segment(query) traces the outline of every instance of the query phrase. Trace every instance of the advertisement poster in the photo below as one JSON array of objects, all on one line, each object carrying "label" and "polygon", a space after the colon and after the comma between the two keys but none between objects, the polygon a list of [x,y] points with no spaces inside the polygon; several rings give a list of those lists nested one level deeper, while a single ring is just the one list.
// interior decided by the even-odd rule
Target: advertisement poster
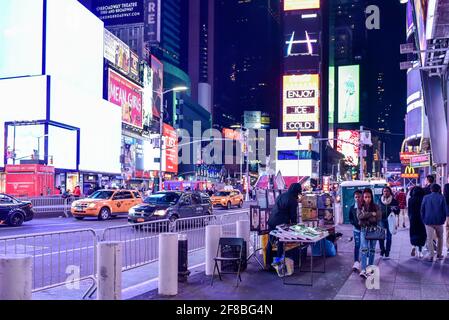
[{"label": "advertisement poster", "polygon": [[131,50],[130,55],[130,76],[135,79],[138,80],[139,80],[139,56],[133,52]]},{"label": "advertisement poster", "polygon": [[153,72],[151,68],[146,64],[142,64],[143,71],[142,75],[143,85],[142,97],[143,115],[143,127],[151,127],[151,122],[153,118]]},{"label": "advertisement poster", "polygon": [[296,13],[285,14],[284,19],[284,59],[283,63],[285,72],[292,72],[303,71],[300,73],[318,73],[320,67],[321,55],[320,36],[322,28],[320,15],[318,13],[312,14],[304,14],[294,12]]},{"label": "advertisement poster", "polygon": [[332,124],[334,123],[335,100],[335,67],[331,66],[332,67],[329,67],[329,113],[329,123]]},{"label": "advertisement poster", "polygon": [[356,130],[345,130],[339,129],[337,132],[337,140],[338,138],[337,147],[337,151],[345,155],[345,161],[347,165],[353,166],[357,166],[359,162],[359,150],[360,136],[360,132]]},{"label": "advertisement poster", "polygon": [[94,0],[96,6],[95,9],[96,16],[103,21],[106,26],[111,25],[129,24],[136,23],[142,23],[144,16],[144,8],[143,1],[139,0]]},{"label": "advertisement poster", "polygon": [[153,72],[153,111],[153,115],[160,118],[160,111],[162,106],[163,100],[163,64],[155,57],[151,55],[151,68]]},{"label": "advertisement poster", "polygon": [[318,74],[309,74],[307,75],[289,75],[283,77],[283,132],[298,132],[298,130],[302,132],[320,132],[320,107],[319,103],[320,99],[320,93],[319,89],[320,83],[320,78]]},{"label": "advertisement poster", "polygon": [[285,0],[284,3],[284,11],[300,10],[313,9],[319,9],[320,7],[320,0]]},{"label": "advertisement poster", "polygon": [[144,168],[144,164],[143,143],[141,140],[126,136],[122,136],[121,158],[122,174],[125,179],[129,180],[138,176],[142,176]]},{"label": "advertisement poster", "polygon": [[261,111],[244,111],[244,124],[245,128],[250,129],[261,129],[261,121],[262,115]]},{"label": "advertisement poster", "polygon": [[105,28],[104,33],[104,57],[122,71],[126,74],[130,74],[130,50],[128,46],[122,41],[117,37],[107,30]]},{"label": "advertisement poster", "polygon": [[178,138],[177,133],[175,129],[169,125],[164,123],[163,128],[163,134],[165,158],[165,165],[166,163],[165,170],[166,172],[177,173],[178,171]]},{"label": "advertisement poster", "polygon": [[338,123],[354,123],[359,122],[359,113],[360,91],[359,65],[355,65],[351,66],[347,66],[339,67],[339,71],[338,98]]},{"label": "advertisement poster", "polygon": [[117,73],[109,69],[108,97],[108,101],[113,103],[122,108],[122,121],[127,124],[140,128],[142,128],[142,94],[141,92],[142,88],[132,83]]}]

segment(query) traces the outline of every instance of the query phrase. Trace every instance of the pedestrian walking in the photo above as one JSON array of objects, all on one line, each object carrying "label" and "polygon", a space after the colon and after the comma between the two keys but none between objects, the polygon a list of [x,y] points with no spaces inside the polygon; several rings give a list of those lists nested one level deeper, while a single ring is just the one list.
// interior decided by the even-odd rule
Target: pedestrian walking
[{"label": "pedestrian walking", "polygon": [[434,249],[433,236],[436,232],[437,244],[437,259],[442,260],[444,257],[442,253],[443,245],[443,226],[449,214],[448,208],[444,197],[441,193],[441,187],[437,184],[432,184],[430,188],[432,193],[428,195],[424,196],[421,208],[421,213],[422,219],[426,227],[427,239],[427,245],[429,253],[425,260],[431,262],[434,260]]},{"label": "pedestrian walking", "polygon": [[397,217],[397,228],[399,228],[400,224],[400,218],[402,215],[402,224],[403,228],[406,228],[405,217],[406,219],[407,203],[407,197],[405,192],[403,188],[401,188],[395,197],[399,205],[399,210],[400,208],[399,214],[395,217]]},{"label": "pedestrian walking", "polygon": [[434,176],[432,175],[428,175],[426,178],[424,189],[425,193],[425,195],[427,195],[431,194],[431,185],[434,184],[435,180]]},{"label": "pedestrian walking", "polygon": [[385,260],[390,258],[390,254],[392,242],[392,235],[389,228],[388,219],[389,215],[393,212],[397,217],[400,211],[399,208],[399,204],[397,200],[393,196],[392,191],[390,187],[384,187],[382,193],[380,204],[380,209],[382,213],[382,217],[380,225],[386,229],[386,240],[379,240],[379,243],[381,251],[381,255]]},{"label": "pedestrian walking", "polygon": [[425,193],[422,187],[417,186],[412,189],[409,202],[408,203],[408,213],[410,224],[410,242],[413,247],[411,252],[411,256],[416,256],[416,249],[418,249],[418,258],[423,258],[422,248],[424,247],[427,238],[426,229],[421,216],[421,207]]},{"label": "pedestrian walking", "polygon": [[377,205],[374,203],[372,189],[366,188],[363,192],[363,199],[362,208],[357,210],[357,217],[358,217],[361,229],[361,269],[360,276],[364,278],[368,277],[367,270],[366,272],[367,265],[373,265],[374,263],[376,240],[366,240],[366,234],[369,228],[378,226],[378,225],[382,218],[382,213]]},{"label": "pedestrian walking", "polygon": [[[445,201],[448,208],[449,210],[449,176],[448,174],[447,180],[448,184],[447,182],[444,186],[443,196],[444,194]],[[446,243],[448,252],[449,254],[449,216],[446,220]]]},{"label": "pedestrian walking", "polygon": [[354,197],[354,205],[350,207],[349,216],[350,223],[353,225],[354,252],[354,263],[352,267],[353,271],[360,272],[360,238],[361,230],[359,222],[357,215],[357,211],[362,208],[363,198],[362,200],[363,194],[361,190],[356,190],[353,195]]}]

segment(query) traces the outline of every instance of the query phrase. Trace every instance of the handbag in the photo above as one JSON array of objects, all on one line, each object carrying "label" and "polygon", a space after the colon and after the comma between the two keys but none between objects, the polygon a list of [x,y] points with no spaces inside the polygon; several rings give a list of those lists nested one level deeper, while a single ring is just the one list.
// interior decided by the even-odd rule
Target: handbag
[{"label": "handbag", "polygon": [[376,227],[368,227],[366,230],[365,239],[368,240],[385,240],[386,236],[386,229],[379,226],[374,226]]}]

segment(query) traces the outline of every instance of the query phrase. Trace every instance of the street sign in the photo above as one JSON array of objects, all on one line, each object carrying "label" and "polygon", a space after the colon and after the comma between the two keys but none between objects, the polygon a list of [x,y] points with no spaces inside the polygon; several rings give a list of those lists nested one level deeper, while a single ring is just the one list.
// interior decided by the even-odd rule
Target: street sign
[{"label": "street sign", "polygon": [[421,155],[415,156],[410,159],[410,166],[414,168],[427,167],[431,166],[431,159],[430,154],[425,154]]},{"label": "street sign", "polygon": [[406,62],[401,62],[400,65],[400,70],[405,70],[412,69],[414,65],[414,62],[412,61],[404,61]]},{"label": "street sign", "polygon": [[415,49],[415,47],[413,43],[408,43],[404,44],[401,44],[400,47],[400,53],[403,54],[407,54],[414,53]]}]

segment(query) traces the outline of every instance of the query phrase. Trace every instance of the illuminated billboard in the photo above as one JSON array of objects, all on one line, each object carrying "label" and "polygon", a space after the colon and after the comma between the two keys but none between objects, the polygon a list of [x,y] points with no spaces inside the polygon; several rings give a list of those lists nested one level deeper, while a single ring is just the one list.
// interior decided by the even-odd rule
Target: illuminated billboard
[{"label": "illuminated billboard", "polygon": [[285,14],[284,19],[284,71],[291,72],[310,70],[311,73],[315,73],[319,71],[321,56],[320,36],[321,28],[321,21],[319,14],[316,13],[310,14],[295,13]]},{"label": "illuminated billboard", "polygon": [[360,65],[353,65],[349,66],[342,66],[338,68],[338,123],[354,123],[359,122],[360,118],[359,114],[360,100]]},{"label": "illuminated billboard", "polygon": [[336,67],[333,66],[329,67],[329,89],[328,87],[329,93],[329,123],[332,124],[334,123],[335,100],[335,68]]},{"label": "illuminated billboard", "polygon": [[168,124],[164,123],[163,126],[163,141],[164,139],[163,159],[166,161],[163,163],[163,167],[165,172],[176,173],[178,172],[178,136],[176,130]]},{"label": "illuminated billboard", "polygon": [[94,0],[95,8],[95,14],[103,21],[106,26],[111,25],[131,24],[136,23],[140,23],[144,22],[144,1],[126,0]]},{"label": "illuminated billboard", "polygon": [[320,0],[284,0],[284,11],[304,10],[311,9],[319,9],[320,7]]},{"label": "illuminated billboard", "polygon": [[283,132],[289,132],[291,133],[299,131],[304,132],[320,132],[320,78],[319,74],[309,74],[307,75],[287,75],[283,77]]},{"label": "illuminated billboard", "polygon": [[122,121],[127,124],[140,128],[143,126],[142,113],[142,88],[134,84],[112,70],[109,70],[108,100],[109,101],[122,108]]},{"label": "illuminated billboard", "polygon": [[353,166],[357,166],[359,162],[359,150],[360,136],[360,132],[356,130],[346,130],[338,129],[337,134],[337,151],[341,153],[345,156],[345,161],[347,165]]}]

